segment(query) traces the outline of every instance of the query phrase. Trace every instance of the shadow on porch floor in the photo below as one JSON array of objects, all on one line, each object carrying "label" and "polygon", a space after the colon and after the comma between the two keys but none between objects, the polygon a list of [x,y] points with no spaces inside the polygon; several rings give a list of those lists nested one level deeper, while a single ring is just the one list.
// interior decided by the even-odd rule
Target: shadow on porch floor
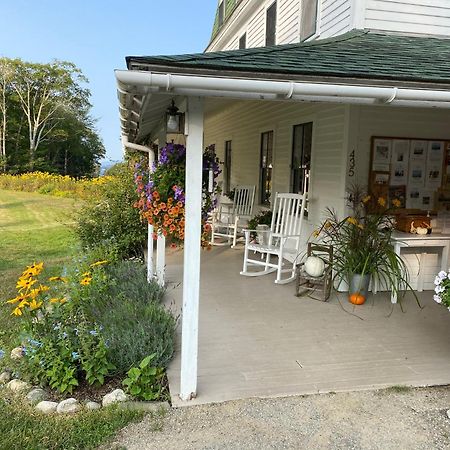
[{"label": "shadow on porch floor", "polygon": [[[387,292],[371,295],[365,305],[355,307],[347,302],[346,296],[333,294],[328,302],[324,303],[304,297],[296,298],[294,284],[274,285],[275,274],[252,278],[239,275],[242,265],[243,251],[221,247],[202,253],[199,332],[198,381],[198,397],[190,402],[183,402],[178,398],[180,375],[180,334],[175,356],[169,367],[168,374],[173,405],[178,406],[218,402],[255,397],[273,397],[371,389],[397,385],[420,386],[450,384],[450,313],[434,302],[430,291],[418,294],[423,308],[419,309],[411,293],[402,300],[403,313],[398,305],[391,305]],[[182,251],[174,251],[167,256],[168,299],[180,310],[182,294]]]}]

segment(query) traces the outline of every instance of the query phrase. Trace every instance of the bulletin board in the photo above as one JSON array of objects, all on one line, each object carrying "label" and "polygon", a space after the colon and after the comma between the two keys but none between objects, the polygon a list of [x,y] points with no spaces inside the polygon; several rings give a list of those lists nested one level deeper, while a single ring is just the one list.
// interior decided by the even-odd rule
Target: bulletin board
[{"label": "bulletin board", "polygon": [[450,140],[418,139],[391,137],[373,136],[371,144],[371,156],[369,174],[369,193],[377,197],[387,198],[391,206],[394,199],[400,200],[402,209],[412,210],[429,211],[444,209],[450,209]]}]

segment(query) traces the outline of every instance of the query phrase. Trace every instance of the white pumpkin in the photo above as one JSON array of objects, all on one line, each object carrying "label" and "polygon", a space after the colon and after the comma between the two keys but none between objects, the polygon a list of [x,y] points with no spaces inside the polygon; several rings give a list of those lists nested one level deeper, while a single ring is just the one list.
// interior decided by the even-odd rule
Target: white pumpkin
[{"label": "white pumpkin", "polygon": [[325,265],[324,261],[320,258],[315,256],[309,256],[306,260],[304,265],[305,271],[307,274],[313,277],[319,277],[323,275],[325,269]]}]

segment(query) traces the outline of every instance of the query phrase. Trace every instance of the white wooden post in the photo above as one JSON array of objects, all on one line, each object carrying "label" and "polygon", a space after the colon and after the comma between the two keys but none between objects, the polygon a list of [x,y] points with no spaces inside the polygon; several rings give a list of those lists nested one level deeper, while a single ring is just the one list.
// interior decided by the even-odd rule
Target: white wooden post
[{"label": "white wooden post", "polygon": [[195,397],[197,392],[198,329],[199,308],[200,263],[202,187],[203,122],[203,99],[195,97],[188,97],[187,102],[186,176],[185,232],[184,253],[182,328],[180,397],[180,399],[189,400]]},{"label": "white wooden post", "polygon": [[166,241],[165,237],[162,233],[158,233],[157,240],[156,266],[156,275],[158,283],[161,287],[165,285],[165,253]]},{"label": "white wooden post", "polygon": [[[147,255],[147,281],[149,282],[153,279],[154,275],[153,268],[153,236],[154,228],[152,224],[148,224],[148,228]],[[149,161],[149,174],[151,174],[155,157],[154,151],[150,150],[148,155]]]}]

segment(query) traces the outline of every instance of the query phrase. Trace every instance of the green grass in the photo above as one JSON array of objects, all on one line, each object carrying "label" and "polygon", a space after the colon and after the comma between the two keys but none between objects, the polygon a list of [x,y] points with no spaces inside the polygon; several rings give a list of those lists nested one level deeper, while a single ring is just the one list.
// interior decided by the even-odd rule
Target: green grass
[{"label": "green grass", "polygon": [[[62,268],[74,255],[78,247],[77,240],[71,226],[73,219],[73,213],[78,203],[72,199],[52,197],[33,193],[0,190],[0,348],[8,351],[20,343],[18,339],[18,319],[10,315],[10,308],[3,306],[3,301],[14,296],[16,280],[26,266],[34,262],[44,261],[47,275],[59,275]],[[0,391],[0,450],[17,449],[86,449],[95,448],[131,421],[138,420],[144,416],[142,412],[108,409],[92,412],[84,412],[71,417],[51,416],[43,416],[19,400]],[[155,423],[159,422],[161,418],[155,418]]]},{"label": "green grass", "polygon": [[[72,199],[58,198],[38,194],[23,192],[0,190],[0,300],[5,300],[15,295],[15,283],[17,278],[26,266],[34,262],[44,261],[47,273],[51,275],[59,273],[64,264],[69,261],[77,246],[77,240],[71,227],[73,213],[76,207],[76,201]],[[15,346],[14,336],[17,326],[17,319],[12,318],[0,302],[0,348],[7,349]]]},{"label": "green grass", "polygon": [[[85,411],[72,416],[51,415],[45,416],[34,411],[31,407],[15,398],[11,397],[0,397],[0,409],[1,413],[0,428],[0,449],[5,450],[45,450],[93,449],[97,447],[103,442],[114,435],[120,429],[131,422],[140,420],[145,414],[141,411],[122,410],[114,408],[107,408],[96,411]],[[154,415],[155,422],[162,420],[162,413]]]}]

